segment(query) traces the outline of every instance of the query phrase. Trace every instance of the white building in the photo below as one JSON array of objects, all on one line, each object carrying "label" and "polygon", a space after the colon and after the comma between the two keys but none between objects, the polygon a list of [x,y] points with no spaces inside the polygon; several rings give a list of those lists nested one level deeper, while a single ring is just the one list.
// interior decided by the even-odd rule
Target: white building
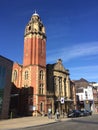
[{"label": "white building", "polygon": [[77,89],[77,91],[76,95],[78,95],[80,106],[82,109],[84,106],[84,109],[91,109],[93,112],[94,108],[94,101],[93,94],[93,90],[92,86],[88,86],[87,88],[82,87]]},{"label": "white building", "polygon": [[89,86],[86,88],[82,88],[84,87],[78,88],[76,95],[80,96],[79,97],[79,101],[89,100],[93,100],[93,93],[92,88],[93,87]]},{"label": "white building", "polygon": [[90,83],[90,85],[97,89],[98,92],[98,83],[94,82],[95,83]]},{"label": "white building", "polygon": [[95,108],[94,112],[98,113],[98,83],[94,82],[93,82],[89,84],[93,86],[93,92],[94,104],[94,110]]}]

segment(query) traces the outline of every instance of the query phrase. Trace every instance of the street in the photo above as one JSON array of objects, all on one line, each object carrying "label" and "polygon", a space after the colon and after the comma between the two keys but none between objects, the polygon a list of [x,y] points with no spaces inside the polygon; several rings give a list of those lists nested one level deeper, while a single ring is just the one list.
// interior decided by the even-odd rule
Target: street
[{"label": "street", "polygon": [[40,126],[26,127],[28,128],[18,129],[21,130],[66,130],[64,129],[69,130],[98,130],[98,115],[94,115],[90,116],[77,118],[71,118],[70,120],[66,121],[59,121],[55,123],[48,124]]}]

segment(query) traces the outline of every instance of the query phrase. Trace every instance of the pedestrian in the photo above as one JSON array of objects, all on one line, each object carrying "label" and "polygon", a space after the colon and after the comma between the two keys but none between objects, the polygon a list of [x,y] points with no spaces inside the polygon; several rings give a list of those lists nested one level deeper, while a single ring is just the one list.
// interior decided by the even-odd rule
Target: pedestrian
[{"label": "pedestrian", "polygon": [[58,120],[60,118],[60,114],[58,110],[56,110],[55,116],[55,120]]},{"label": "pedestrian", "polygon": [[51,119],[52,119],[52,112],[50,108],[48,110],[48,118]]},{"label": "pedestrian", "polygon": [[65,113],[63,109],[62,115],[63,113],[63,119],[65,117]]}]

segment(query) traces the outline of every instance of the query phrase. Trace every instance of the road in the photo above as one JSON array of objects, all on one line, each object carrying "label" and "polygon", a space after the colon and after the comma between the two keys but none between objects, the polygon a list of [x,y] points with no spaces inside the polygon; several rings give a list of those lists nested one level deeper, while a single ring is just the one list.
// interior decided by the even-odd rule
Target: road
[{"label": "road", "polygon": [[86,117],[74,118],[67,121],[58,121],[57,123],[49,124],[40,126],[26,127],[28,128],[18,129],[21,130],[98,130],[98,114],[96,115],[88,116]]}]

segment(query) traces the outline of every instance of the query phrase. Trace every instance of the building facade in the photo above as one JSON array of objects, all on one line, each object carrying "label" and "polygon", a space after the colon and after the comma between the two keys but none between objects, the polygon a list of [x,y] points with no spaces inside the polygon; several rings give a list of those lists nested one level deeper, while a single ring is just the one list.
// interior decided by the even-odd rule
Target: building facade
[{"label": "building facade", "polygon": [[76,94],[79,98],[79,103],[78,101],[79,109],[83,109],[90,110],[94,111],[94,102],[93,91],[93,87],[91,86],[87,86],[86,88],[82,87],[78,88]]},{"label": "building facade", "polygon": [[13,62],[10,60],[0,55],[0,119],[4,119],[8,118],[9,114],[9,106],[10,98],[11,84],[11,80],[12,72]]},{"label": "building facade", "polygon": [[[41,20],[39,15],[35,12],[32,16],[25,29],[24,38],[24,50],[23,61],[23,65],[17,64],[19,63],[14,63],[13,67],[12,78],[11,102],[10,105],[10,111],[17,114],[22,115],[36,115],[46,113],[51,109],[52,113],[55,113],[56,109],[59,109],[59,111],[68,111],[68,107],[72,105],[73,102],[71,94],[71,87],[69,75],[69,71],[63,67],[62,63],[63,62],[59,59],[57,63],[53,65],[47,65],[46,67],[46,35],[45,28]],[[73,92],[74,91],[74,87],[72,87]],[[61,98],[62,100],[64,102],[61,102]]]},{"label": "building facade", "polygon": [[98,113],[98,83],[94,82],[91,82],[90,85],[92,86],[93,90],[94,103],[94,112],[97,113]]},{"label": "building facade", "polygon": [[76,90],[77,100],[77,108],[80,109],[84,108],[85,109],[91,109],[93,112],[94,113],[98,112],[98,83],[93,82],[89,82],[86,80],[82,78],[80,80],[76,80],[74,81]]},{"label": "building facade", "polygon": [[[23,65],[18,65],[20,64],[16,63],[13,65],[13,70],[12,81],[14,85],[17,88],[21,90],[25,88],[32,88],[32,92],[30,92],[31,94],[26,98],[28,98],[27,105],[29,110],[27,111],[30,111],[34,113],[33,111],[37,110],[37,113],[44,111],[46,112],[47,111],[46,88],[46,37],[45,28],[38,14],[35,12],[32,16],[25,29],[24,40],[24,50],[23,61]],[[21,92],[20,90],[20,95],[22,95]],[[24,98],[22,97],[23,98],[19,100],[21,100]],[[23,105],[22,103],[21,106]]]},{"label": "building facade", "polygon": [[74,98],[75,92],[74,84],[71,81],[69,75],[69,70],[64,68],[63,63],[62,65],[62,61],[63,60],[59,59],[58,58],[57,63],[53,64],[47,64],[47,97],[51,102],[51,106],[50,106],[52,110],[53,113],[55,113],[57,109],[61,114],[64,112],[66,112],[67,113],[69,108],[73,109],[74,106],[76,102],[75,101],[75,96]]}]

